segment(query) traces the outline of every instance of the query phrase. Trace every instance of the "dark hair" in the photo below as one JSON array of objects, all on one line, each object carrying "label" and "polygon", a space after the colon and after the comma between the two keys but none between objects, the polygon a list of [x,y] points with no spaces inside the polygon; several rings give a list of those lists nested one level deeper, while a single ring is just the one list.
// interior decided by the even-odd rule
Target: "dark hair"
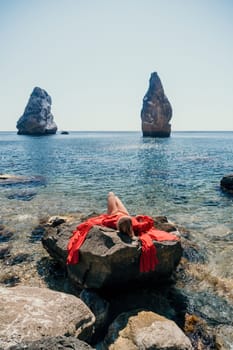
[{"label": "dark hair", "polygon": [[132,233],[132,219],[128,216],[124,216],[120,218],[117,223],[117,228],[120,232],[128,234],[130,237]]}]

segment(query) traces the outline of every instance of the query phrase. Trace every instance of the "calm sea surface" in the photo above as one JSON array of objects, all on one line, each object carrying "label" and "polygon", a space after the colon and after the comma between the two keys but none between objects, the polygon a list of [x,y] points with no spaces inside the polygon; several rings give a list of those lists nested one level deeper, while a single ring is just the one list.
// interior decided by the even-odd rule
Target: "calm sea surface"
[{"label": "calm sea surface", "polygon": [[0,173],[31,176],[41,176],[45,180],[40,183],[5,186],[0,185],[1,215],[0,222],[15,232],[13,244],[23,251],[28,243],[28,235],[41,217],[79,211],[86,213],[94,211],[105,212],[107,192],[113,191],[121,198],[132,214],[166,215],[170,221],[183,225],[191,231],[193,239],[205,249],[208,255],[210,273],[231,283],[233,279],[233,243],[229,238],[233,230],[233,220],[232,216],[233,198],[220,190],[220,180],[226,174],[233,172],[233,132],[173,132],[170,138],[161,139],[143,138],[140,132],[72,132],[68,135],[59,134],[46,137],[33,137],[18,135],[14,132],[0,132]]}]

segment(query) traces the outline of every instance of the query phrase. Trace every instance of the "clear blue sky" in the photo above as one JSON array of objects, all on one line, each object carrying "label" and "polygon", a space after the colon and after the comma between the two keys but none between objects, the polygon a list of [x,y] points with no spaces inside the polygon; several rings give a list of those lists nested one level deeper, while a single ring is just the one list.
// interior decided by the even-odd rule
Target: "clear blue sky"
[{"label": "clear blue sky", "polygon": [[166,94],[173,107],[172,130],[233,130],[233,0],[69,0],[0,0],[0,130],[16,130],[16,122],[23,112],[33,88],[37,86],[45,89],[53,99],[52,112],[59,129],[76,130],[141,130],[140,112],[143,98],[147,90],[150,75],[154,70],[159,74]]}]

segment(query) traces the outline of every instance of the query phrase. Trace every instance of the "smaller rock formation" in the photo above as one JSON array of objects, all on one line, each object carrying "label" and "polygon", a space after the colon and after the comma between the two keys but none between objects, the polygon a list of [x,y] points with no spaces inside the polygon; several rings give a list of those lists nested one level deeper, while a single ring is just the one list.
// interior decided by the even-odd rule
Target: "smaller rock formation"
[{"label": "smaller rock formation", "polygon": [[149,88],[146,94],[143,99],[143,105],[141,113],[142,128],[143,136],[147,137],[169,137],[171,132],[171,126],[169,122],[172,116],[172,108],[170,103],[164,93],[164,90],[158,74],[155,72],[151,74],[149,84]]},{"label": "smaller rock formation", "polygon": [[54,118],[51,112],[51,106],[52,102],[51,98],[46,91],[38,87],[35,87],[30,97],[27,105],[22,116],[19,119],[16,126],[18,130],[18,134],[23,135],[41,135],[56,134],[57,126],[53,119]]},{"label": "smaller rock formation", "polygon": [[228,174],[230,175],[226,175],[221,179],[220,184],[221,187],[223,191],[225,191],[231,194],[233,194],[233,174]]}]

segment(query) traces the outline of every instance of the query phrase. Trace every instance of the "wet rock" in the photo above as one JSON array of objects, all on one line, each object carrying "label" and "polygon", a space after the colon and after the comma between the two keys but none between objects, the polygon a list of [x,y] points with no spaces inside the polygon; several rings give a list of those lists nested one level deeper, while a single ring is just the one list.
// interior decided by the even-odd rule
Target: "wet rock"
[{"label": "wet rock", "polygon": [[214,326],[222,324],[233,325],[232,314],[233,316],[233,306],[228,303],[224,298],[217,296],[209,292],[204,291],[196,292],[190,292],[186,291],[182,293],[185,301],[187,313],[191,314],[195,314],[202,318],[210,325]]},{"label": "wet rock", "polygon": [[182,240],[183,253],[183,257],[192,263],[203,263],[207,262],[208,259],[207,258],[206,250],[202,248],[196,244],[185,239]]},{"label": "wet rock", "polygon": [[24,253],[19,253],[19,254],[13,257],[14,256],[12,256],[4,262],[7,265],[13,266],[19,264],[23,263],[24,262],[30,262],[34,259],[33,258],[30,254]]},{"label": "wet rock", "polygon": [[95,318],[89,309],[80,299],[75,296],[53,291],[45,288],[39,288],[18,286],[13,288],[0,288],[0,308],[1,312],[0,335],[0,347],[4,348],[15,345],[25,341],[34,341],[39,340],[43,337],[72,336],[78,337],[81,340],[87,341],[91,339]]},{"label": "wet rock", "polygon": [[81,300],[88,306],[95,316],[96,317],[95,328],[95,338],[101,337],[106,328],[109,318],[109,313],[110,305],[108,301],[103,298],[100,297],[95,291],[91,290],[83,289],[80,295]]},{"label": "wet rock", "polygon": [[164,317],[150,311],[144,311],[137,310],[119,315],[110,326],[107,334],[101,346],[101,350],[105,350],[110,349],[115,350],[130,349],[134,350],[139,349],[149,350],[150,349],[156,349],[189,350],[193,349],[190,341],[181,330],[173,321],[169,320]]},{"label": "wet rock", "polygon": [[4,228],[1,230],[0,228],[0,243],[8,242],[8,241],[12,239],[13,235],[13,232],[10,231]]},{"label": "wet rock", "polygon": [[185,333],[189,338],[191,342],[194,349],[200,349],[211,350],[216,349],[215,344],[215,337],[213,333],[208,327],[206,322],[199,317],[195,316],[197,315],[192,315],[186,314],[185,317],[185,322],[184,329]]},{"label": "wet rock", "polygon": [[36,196],[37,192],[33,191],[25,190],[21,190],[23,191],[17,191],[19,192],[12,193],[6,196],[9,199],[13,199],[25,201],[29,201],[33,199]]},{"label": "wet rock", "polygon": [[169,122],[172,116],[172,109],[171,105],[166,96],[160,79],[157,73],[155,72],[151,74],[149,84],[149,88],[146,94],[143,99],[143,105],[141,113],[142,128],[143,136],[156,137],[169,137],[171,132],[171,126]]},{"label": "wet rock", "polygon": [[20,344],[13,346],[10,347],[6,350],[61,350],[90,350],[95,349],[83,341],[80,340],[74,337],[70,337],[60,336],[61,337],[41,338],[40,340],[32,342],[24,342]]},{"label": "wet rock", "polygon": [[41,240],[42,237],[45,232],[45,230],[43,226],[40,225],[34,229],[33,230],[31,233],[29,240],[29,242],[34,243],[35,243]]},{"label": "wet rock", "polygon": [[0,258],[1,260],[6,258],[10,256],[10,253],[11,247],[9,246],[5,247],[0,249]]},{"label": "wet rock", "polygon": [[220,182],[220,186],[222,190],[227,192],[231,194],[233,194],[233,174],[230,174],[226,175],[222,178]]},{"label": "wet rock", "polygon": [[19,277],[16,275],[12,273],[8,273],[4,275],[2,276],[4,277],[2,277],[0,282],[4,284],[4,285],[8,287],[12,287],[17,286],[20,282],[20,277]]},{"label": "wet rock", "polygon": [[45,183],[46,182],[44,177],[40,176],[26,176],[7,174],[0,174],[0,185],[8,185],[10,186],[15,185],[19,185],[24,184],[36,186],[40,185],[44,185]]},{"label": "wet rock", "polygon": [[57,125],[54,121],[54,118],[51,112],[51,106],[52,102],[51,98],[46,91],[38,87],[35,87],[30,97],[23,114],[19,119],[16,126],[18,130],[18,134],[23,135],[41,135],[56,134],[57,129]]},{"label": "wet rock", "polygon": [[59,216],[53,216],[55,217],[51,217],[48,222],[48,224],[52,226],[53,227],[55,227],[62,224],[66,222],[66,218]]},{"label": "wet rock", "polygon": [[[123,288],[131,284],[137,284],[154,283],[159,280],[168,279],[174,271],[181,257],[182,249],[180,241],[174,241],[154,242],[157,250],[157,255],[159,262],[155,270],[147,273],[140,273],[139,269],[140,253],[140,247],[138,242],[132,242],[130,238],[106,227],[94,226],[89,232],[84,242],[79,251],[80,260],[78,264],[74,265],[67,265],[68,276],[74,283],[83,288]],[[42,244],[51,256],[58,261],[64,266],[66,265],[67,251],[67,245],[72,232],[78,224],[65,223],[55,227],[47,226],[45,234],[42,239]]]},{"label": "wet rock", "polygon": [[233,241],[233,232],[229,232],[229,233],[223,236],[214,236],[209,239],[213,242],[220,241],[230,242]]}]

